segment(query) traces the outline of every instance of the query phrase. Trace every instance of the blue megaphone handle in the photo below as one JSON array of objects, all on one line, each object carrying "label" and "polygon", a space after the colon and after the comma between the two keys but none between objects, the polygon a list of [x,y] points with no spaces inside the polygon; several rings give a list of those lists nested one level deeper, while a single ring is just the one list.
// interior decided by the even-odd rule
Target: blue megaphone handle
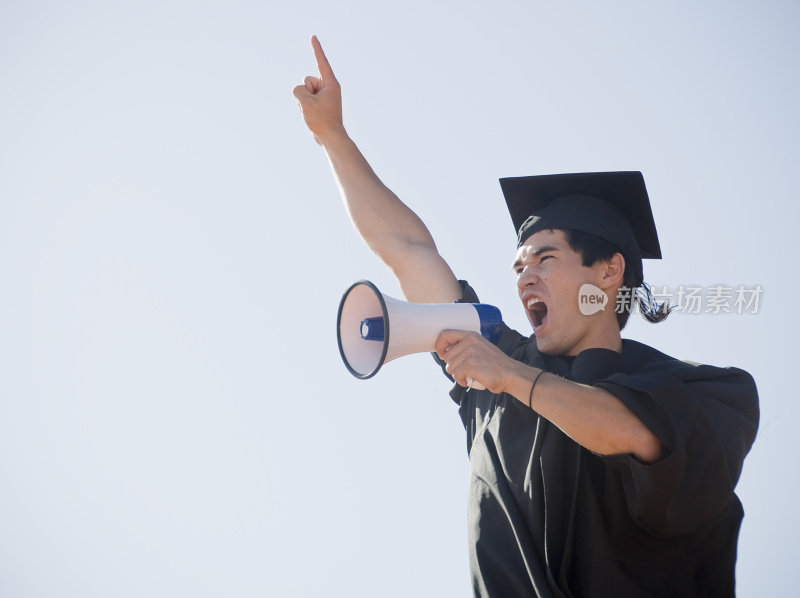
[{"label": "blue megaphone handle", "polygon": [[494,344],[498,343],[502,329],[502,316],[500,310],[494,306],[486,304],[477,303],[472,305],[477,311],[480,319],[481,333],[484,337]]}]

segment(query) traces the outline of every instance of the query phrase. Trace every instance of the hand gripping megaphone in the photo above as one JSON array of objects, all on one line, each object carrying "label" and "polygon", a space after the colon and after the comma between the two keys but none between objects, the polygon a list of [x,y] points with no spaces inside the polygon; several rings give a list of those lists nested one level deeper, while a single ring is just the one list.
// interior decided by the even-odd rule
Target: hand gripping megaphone
[{"label": "hand gripping megaphone", "polygon": [[[449,329],[479,332],[493,343],[498,341],[501,330],[502,317],[499,309],[491,305],[468,303],[439,303],[429,304],[405,302],[382,294],[372,282],[361,280],[352,284],[343,295],[339,307],[337,321],[337,335],[340,354],[348,371],[357,378],[366,379],[375,375],[383,364],[398,357],[414,353],[435,351],[435,343],[441,331]],[[483,389],[479,384],[471,382],[472,388]]]}]

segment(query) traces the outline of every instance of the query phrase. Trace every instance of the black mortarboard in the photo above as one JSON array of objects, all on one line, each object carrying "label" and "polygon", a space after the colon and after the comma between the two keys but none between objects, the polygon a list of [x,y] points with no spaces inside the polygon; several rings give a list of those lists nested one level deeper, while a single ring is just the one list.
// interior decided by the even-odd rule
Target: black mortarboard
[{"label": "black mortarboard", "polygon": [[572,229],[595,235],[613,244],[629,257],[662,258],[655,225],[642,173],[634,172],[578,173],[507,178],[499,179],[520,244],[532,234],[545,229]]}]

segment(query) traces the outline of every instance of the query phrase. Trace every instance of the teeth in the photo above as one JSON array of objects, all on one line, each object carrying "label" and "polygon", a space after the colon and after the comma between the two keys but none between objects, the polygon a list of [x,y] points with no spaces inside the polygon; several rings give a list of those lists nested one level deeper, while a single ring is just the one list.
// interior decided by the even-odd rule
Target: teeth
[{"label": "teeth", "polygon": [[527,307],[528,309],[532,309],[535,304],[542,302],[542,300],[538,298],[535,297],[530,299],[527,303]]}]

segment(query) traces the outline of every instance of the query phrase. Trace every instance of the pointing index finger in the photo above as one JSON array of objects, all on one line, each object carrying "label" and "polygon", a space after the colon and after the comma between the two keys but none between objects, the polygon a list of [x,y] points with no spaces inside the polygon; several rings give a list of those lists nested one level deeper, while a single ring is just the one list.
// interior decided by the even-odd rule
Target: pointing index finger
[{"label": "pointing index finger", "polygon": [[311,42],[319,72],[323,80],[328,79],[336,81],[336,78],[319,41],[316,36],[312,36]]}]

